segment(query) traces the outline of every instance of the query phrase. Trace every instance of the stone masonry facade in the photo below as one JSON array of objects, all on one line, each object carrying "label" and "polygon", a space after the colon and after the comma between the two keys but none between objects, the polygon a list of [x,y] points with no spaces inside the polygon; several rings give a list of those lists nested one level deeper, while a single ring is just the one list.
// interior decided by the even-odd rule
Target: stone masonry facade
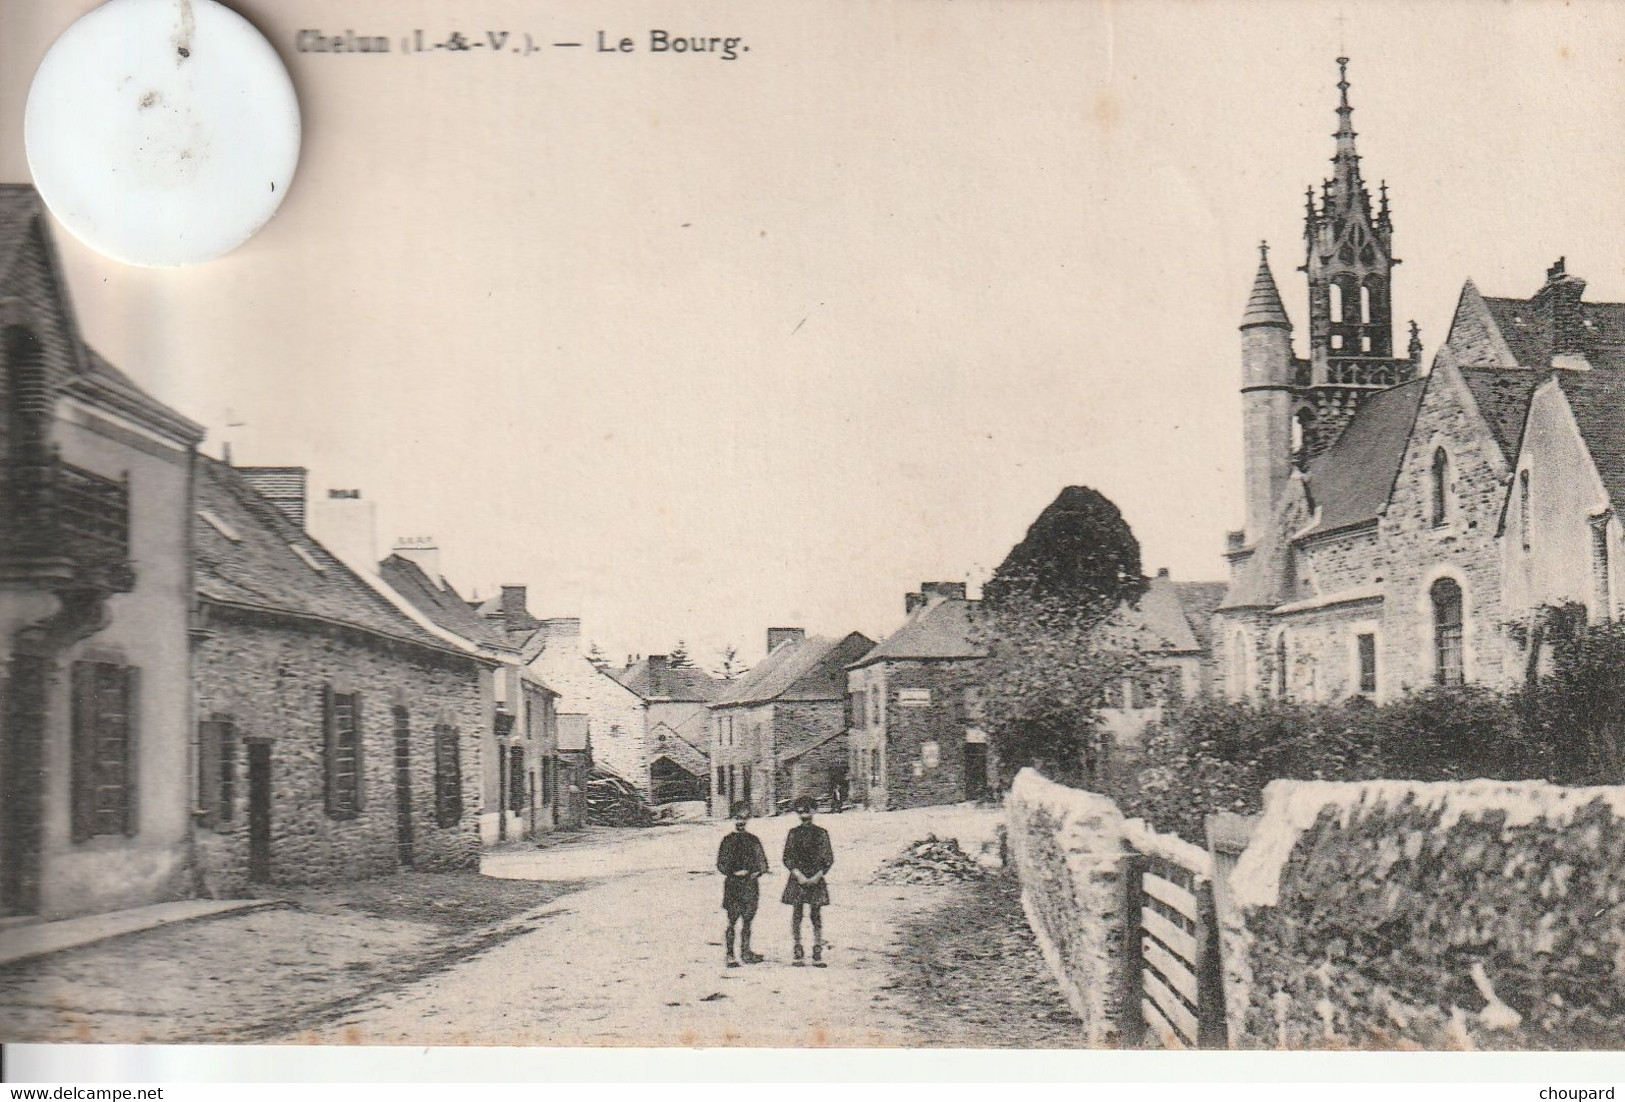
[{"label": "stone masonry facade", "polygon": [[[195,636],[197,714],[200,721],[229,721],[235,766],[232,790],[212,827],[198,830],[197,855],[203,891],[216,897],[239,894],[250,880],[249,743],[264,740],[271,749],[269,883],[317,883],[389,873],[402,865],[398,841],[396,706],[405,707],[408,721],[413,867],[432,869],[473,868],[478,862],[481,764],[482,679],[491,675],[472,661],[415,647],[268,617],[213,609],[209,627]],[[324,686],[359,694],[362,735],[360,809],[353,818],[330,818],[325,803]],[[438,825],[435,726],[442,723],[457,729],[462,807],[454,826]]]}]

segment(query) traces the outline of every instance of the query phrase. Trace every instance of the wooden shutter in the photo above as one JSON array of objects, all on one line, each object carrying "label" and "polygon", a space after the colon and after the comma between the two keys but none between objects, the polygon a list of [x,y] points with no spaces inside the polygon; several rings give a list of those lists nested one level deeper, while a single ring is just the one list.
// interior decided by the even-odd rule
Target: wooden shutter
[{"label": "wooden shutter", "polygon": [[139,752],[140,670],[136,667],[109,667],[109,672],[114,674],[114,682],[122,691],[123,746],[124,754],[122,777],[124,820],[122,830],[125,835],[134,836],[139,831]]},{"label": "wooden shutter", "polygon": [[78,662],[73,665],[71,677],[72,712],[71,751],[71,803],[72,837],[75,842],[87,841],[94,833],[95,805],[95,747],[98,713],[95,702],[97,666],[91,663]]},{"label": "wooden shutter", "polygon": [[322,720],[324,745],[324,786],[326,813],[331,817],[338,814],[338,792],[337,773],[338,763],[337,730],[333,688],[330,684],[324,684],[321,691]]},{"label": "wooden shutter", "polygon": [[351,814],[359,814],[365,806],[364,735],[362,700],[360,692],[350,694],[354,744],[353,750],[354,792],[351,810]]},{"label": "wooden shutter", "polygon": [[220,724],[210,719],[198,722],[197,785],[196,809],[201,813],[200,822],[203,827],[212,828],[218,823],[218,799],[220,768]]}]

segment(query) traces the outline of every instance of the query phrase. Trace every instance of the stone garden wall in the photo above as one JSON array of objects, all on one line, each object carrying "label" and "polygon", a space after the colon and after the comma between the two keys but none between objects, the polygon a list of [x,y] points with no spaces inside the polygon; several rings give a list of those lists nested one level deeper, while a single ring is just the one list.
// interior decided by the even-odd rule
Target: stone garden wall
[{"label": "stone garden wall", "polygon": [[1232,1046],[1255,1048],[1423,1048],[1427,1049],[1618,1048],[1625,1044],[1619,1023],[1625,1019],[1625,788],[1565,789],[1540,782],[1354,783],[1276,781],[1266,790],[1263,815],[1219,898]]}]

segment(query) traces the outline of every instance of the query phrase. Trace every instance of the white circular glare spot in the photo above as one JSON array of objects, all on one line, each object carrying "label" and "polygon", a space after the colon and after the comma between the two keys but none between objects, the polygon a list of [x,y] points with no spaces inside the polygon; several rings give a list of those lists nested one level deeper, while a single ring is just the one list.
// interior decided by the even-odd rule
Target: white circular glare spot
[{"label": "white circular glare spot", "polygon": [[213,0],[112,0],[74,23],[51,48],[34,77],[25,112],[25,144],[33,181],[51,212],[83,243],[119,261],[146,266],[176,266],[213,259],[241,245],[272,217],[292,182],[300,144],[300,116],[291,79],[269,42],[245,19]]}]

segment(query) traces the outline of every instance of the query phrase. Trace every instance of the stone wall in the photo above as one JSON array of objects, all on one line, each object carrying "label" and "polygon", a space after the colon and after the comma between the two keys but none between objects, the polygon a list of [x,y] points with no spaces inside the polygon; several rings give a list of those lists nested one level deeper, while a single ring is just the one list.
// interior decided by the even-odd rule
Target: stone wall
[{"label": "stone wall", "polygon": [[1625,1044],[1620,1028],[1625,1001],[1625,788],[1565,789],[1539,782],[1277,782],[1268,786],[1263,813],[1220,898],[1232,1045],[1253,1048],[1618,1048]]},{"label": "stone wall", "polygon": [[[482,731],[485,715],[481,678],[490,675],[471,660],[438,655],[424,648],[375,642],[363,635],[213,608],[209,628],[199,637],[194,654],[196,709],[200,720],[223,719],[231,722],[236,766],[229,817],[197,832],[197,859],[204,893],[216,897],[240,893],[248,882],[249,838],[248,742],[263,739],[271,744],[271,883],[316,883],[388,873],[398,868],[394,707],[405,706],[409,716],[414,865],[419,868],[470,868],[478,862]],[[323,685],[361,695],[363,806],[354,818],[337,819],[326,814]],[[436,812],[434,725],[444,723],[459,728],[462,815],[454,827],[439,827]]]},{"label": "stone wall", "polygon": [[1026,768],[1016,776],[1006,801],[1010,857],[1022,885],[1022,905],[1046,960],[1073,1011],[1082,1019],[1084,1041],[1091,1046],[1113,1046],[1120,1036],[1123,959],[1123,890],[1119,870],[1125,853],[1123,816],[1111,799],[1053,783]]},{"label": "stone wall", "polygon": [[[896,809],[952,803],[967,800],[965,692],[974,666],[961,662],[888,661],[884,702],[885,787],[882,801],[870,804],[874,808]],[[936,744],[934,765],[926,751],[926,743]]]}]

